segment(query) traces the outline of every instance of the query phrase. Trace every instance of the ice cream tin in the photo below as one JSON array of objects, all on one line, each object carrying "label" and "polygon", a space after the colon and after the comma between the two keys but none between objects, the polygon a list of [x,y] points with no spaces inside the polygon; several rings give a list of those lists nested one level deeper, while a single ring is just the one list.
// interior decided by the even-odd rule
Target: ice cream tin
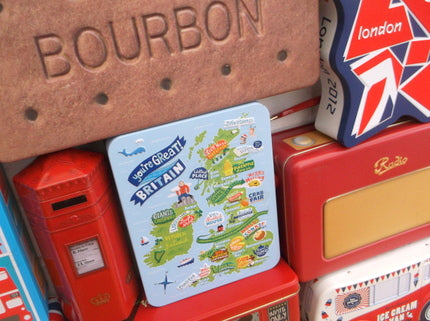
[{"label": "ice cream tin", "polygon": [[394,321],[430,321],[430,237],[418,241],[350,266],[304,284],[301,292],[302,319],[315,321],[322,320],[344,321],[357,320]]}]

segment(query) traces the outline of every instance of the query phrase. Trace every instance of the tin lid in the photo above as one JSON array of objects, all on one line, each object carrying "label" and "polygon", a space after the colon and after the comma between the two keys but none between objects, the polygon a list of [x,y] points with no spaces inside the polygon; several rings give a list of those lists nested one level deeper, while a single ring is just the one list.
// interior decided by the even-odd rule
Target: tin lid
[{"label": "tin lid", "polygon": [[[39,157],[31,164],[14,177],[14,181],[17,191],[21,198],[28,198],[42,202],[89,189],[91,186],[100,185],[103,179],[106,175],[100,175],[103,171],[104,155],[100,153],[75,149],[66,150],[45,155]],[[102,188],[93,188],[91,193],[103,194],[108,184],[105,186],[101,185]]]}]

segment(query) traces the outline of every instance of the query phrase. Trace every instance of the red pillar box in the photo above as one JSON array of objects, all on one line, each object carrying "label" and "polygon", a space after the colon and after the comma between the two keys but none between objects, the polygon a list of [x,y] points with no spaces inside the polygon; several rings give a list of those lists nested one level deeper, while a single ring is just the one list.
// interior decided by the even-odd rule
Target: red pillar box
[{"label": "red pillar box", "polygon": [[141,306],[136,314],[135,321],[158,320],[193,321],[203,320],[208,321],[231,320],[231,321],[248,320],[268,321],[272,320],[285,321],[299,321],[299,303],[298,294],[299,288],[298,279],[295,273],[282,259],[274,268],[261,273],[202,293],[161,307]]},{"label": "red pillar box", "polygon": [[103,316],[103,320],[119,321],[127,318],[133,309],[138,293],[137,282],[133,279],[134,273],[128,247],[123,234],[122,223],[119,218],[118,206],[103,154],[73,149],[41,156],[14,178],[15,185],[52,279],[56,290],[63,301],[64,314],[70,321],[83,320],[96,320]]}]

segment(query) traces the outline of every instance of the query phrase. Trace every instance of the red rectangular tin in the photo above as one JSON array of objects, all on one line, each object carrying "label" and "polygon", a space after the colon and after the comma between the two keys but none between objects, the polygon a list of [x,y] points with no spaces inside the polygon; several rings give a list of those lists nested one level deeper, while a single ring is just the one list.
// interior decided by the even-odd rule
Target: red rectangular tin
[{"label": "red rectangular tin", "polygon": [[413,122],[404,122],[392,126],[369,140],[352,148],[346,148],[318,132],[311,126],[301,127],[273,135],[275,167],[279,185],[278,191],[280,236],[282,253],[298,275],[300,281],[307,281],[335,270],[429,235],[430,231],[430,213],[428,199],[430,192],[430,124],[417,124]]},{"label": "red rectangular tin", "polygon": [[252,320],[267,321],[271,320],[286,321],[299,321],[299,300],[298,296],[299,286],[297,275],[282,259],[275,267],[267,271],[211,290],[162,307],[154,307],[147,305],[141,305],[135,317],[134,321],[147,320],[169,320],[173,317],[175,321],[194,321],[201,320],[210,321],[229,320],[233,321],[246,320]]}]

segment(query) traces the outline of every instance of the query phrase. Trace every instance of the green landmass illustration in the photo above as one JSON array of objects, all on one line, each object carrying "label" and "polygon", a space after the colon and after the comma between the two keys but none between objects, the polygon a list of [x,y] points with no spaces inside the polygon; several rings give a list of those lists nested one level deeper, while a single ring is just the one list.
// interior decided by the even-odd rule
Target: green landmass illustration
[{"label": "green landmass illustration", "polygon": [[[193,243],[206,244],[208,248],[198,254],[193,254],[195,259],[199,259],[201,266],[196,264],[195,281],[190,282],[190,286],[196,286],[201,282],[211,282],[220,274],[229,274],[260,265],[264,263],[268,257],[267,253],[274,238],[273,232],[266,230],[264,216],[269,210],[258,211],[254,206],[249,204],[247,184],[240,174],[254,168],[254,160],[249,156],[246,144],[239,147],[232,146],[231,142],[241,133],[241,126],[230,129],[219,129],[211,142],[207,143],[207,131],[203,131],[199,135],[195,136],[194,145],[189,148],[188,157],[189,161],[197,155],[199,164],[209,173],[207,179],[200,179],[194,186],[194,192],[204,197],[196,197],[196,201],[206,201],[208,206],[221,206],[226,219],[220,224],[216,223],[206,232],[200,233],[206,235],[195,235],[194,224],[208,213],[203,213],[197,202],[183,206],[175,202],[171,207],[153,214],[151,235],[155,237],[156,241],[149,253],[145,255],[144,262],[150,267],[156,267],[161,266],[179,256],[188,255]],[[256,237],[258,232],[262,237]],[[203,273],[198,272],[203,267]]]},{"label": "green landmass illustration", "polygon": [[[254,234],[259,230],[261,234],[261,229],[257,228],[246,236],[242,233],[244,229],[248,228],[253,225],[257,226],[261,223],[260,217],[269,211],[264,211],[256,212],[255,208],[250,205],[249,209],[252,213],[247,218],[240,221],[232,218],[238,213],[232,211],[230,221],[235,222],[232,226],[227,225],[225,231],[220,232],[212,229],[209,231],[209,235],[199,236],[195,242],[205,244],[212,244],[208,250],[200,253],[199,258],[200,261],[208,262],[211,273],[205,277],[193,283],[192,286],[197,286],[199,282],[204,280],[209,282],[215,279],[218,274],[231,274],[246,269],[258,266],[264,263],[268,256],[266,254],[273,240],[273,233],[264,229],[264,236],[260,239],[254,238]],[[240,244],[234,251],[230,246],[230,242],[237,239]]]},{"label": "green landmass illustration", "polygon": [[196,146],[197,146],[202,143],[205,137],[206,137],[207,131],[205,131],[195,137],[195,139],[194,146],[192,146],[189,148],[188,159],[191,159],[192,157],[193,152]]},{"label": "green landmass illustration", "polygon": [[[224,173],[224,168],[226,162],[234,163],[235,159],[237,156],[233,153],[233,149],[228,147],[230,143],[235,137],[239,135],[240,131],[237,129],[229,130],[219,129],[217,135],[213,139],[212,144],[223,140],[227,143],[227,147],[224,149],[213,158],[209,159],[205,156],[204,151],[208,146],[203,147],[197,150],[197,153],[200,157],[200,161],[204,167],[211,173]],[[218,185],[223,183],[223,178],[227,175],[210,175],[210,179],[200,182],[204,185],[201,189],[201,195],[207,194],[213,186]],[[237,177],[237,175],[232,174],[232,178]]]},{"label": "green landmass illustration", "polygon": [[199,243],[211,243],[218,242],[225,239],[229,239],[233,238],[234,235],[257,219],[260,215],[267,214],[267,211],[262,211],[254,214],[250,217],[241,222],[242,223],[237,225],[233,228],[229,228],[228,230],[223,233],[218,233],[220,234],[201,236],[197,237],[196,242]]},{"label": "green landmass illustration", "polygon": [[[159,221],[156,225],[153,221],[153,228],[150,233],[156,237],[156,244],[145,257],[144,262],[150,267],[155,267],[163,265],[177,256],[187,254],[190,250],[193,243],[193,224],[202,216],[202,212],[198,206],[195,203],[192,210],[185,210],[186,207],[180,207],[170,212],[175,213],[167,220]],[[180,219],[186,219],[187,218],[191,220],[189,224],[183,227],[179,226]]]},{"label": "green landmass illustration", "polygon": [[[258,266],[264,263],[264,262],[268,256],[266,255],[260,257],[256,254],[258,248],[269,248],[273,239],[273,233],[269,231],[266,231],[266,235],[263,241],[257,241],[251,236],[244,241],[246,244],[243,249],[237,252],[233,252],[227,248],[225,250],[226,256],[223,260],[212,262],[210,263],[211,274],[206,278],[210,280],[215,278],[217,274],[221,273],[226,274],[230,274],[236,272],[240,272],[240,270],[246,269]],[[214,255],[219,249],[218,245],[213,244],[211,248],[198,256],[201,261],[208,260],[210,261]],[[231,236],[231,238],[240,237],[241,233],[236,233]]]},{"label": "green landmass illustration", "polygon": [[234,197],[234,195],[238,195],[238,194],[242,195],[246,194],[246,189],[244,188],[234,188],[239,185],[242,185],[246,182],[242,179],[233,182],[228,185],[229,186],[216,188],[212,194],[207,197],[207,200],[209,204],[214,205],[219,205],[228,201],[229,197]]}]

